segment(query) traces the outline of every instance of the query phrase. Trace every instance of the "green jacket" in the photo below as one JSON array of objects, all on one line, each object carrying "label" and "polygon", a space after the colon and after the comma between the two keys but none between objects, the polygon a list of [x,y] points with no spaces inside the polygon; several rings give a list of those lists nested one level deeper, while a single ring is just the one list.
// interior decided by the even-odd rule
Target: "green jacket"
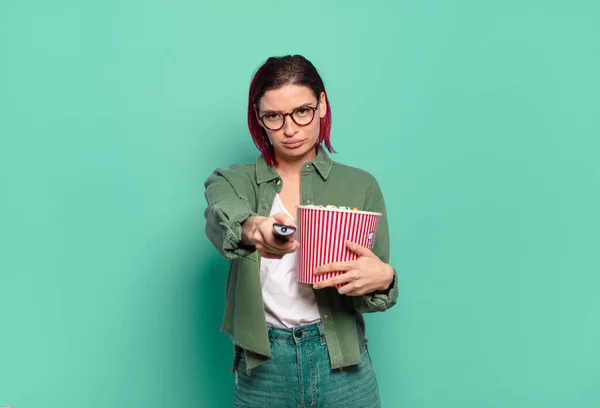
[{"label": "green jacket", "polygon": [[[216,169],[205,182],[205,194],[208,205],[205,211],[207,236],[223,257],[230,259],[226,293],[225,313],[221,330],[229,334],[234,344],[245,350],[248,370],[252,369],[271,358],[270,346],[266,323],[259,270],[260,258],[255,248],[244,247],[241,243],[242,223],[251,215],[269,216],[273,200],[282,187],[282,181],[275,168],[269,166],[261,155],[255,163]],[[357,207],[361,210],[382,213],[372,251],[384,262],[389,264],[389,235],[384,201],[379,185],[374,177],[365,171],[335,162],[320,148],[316,158],[311,162],[304,163],[301,173],[300,186],[301,204],[330,205]],[[332,369],[358,364],[360,360],[359,350],[366,343],[363,313],[387,310],[395,304],[398,296],[397,279],[396,273],[391,289],[385,294],[368,294],[361,296],[340,295],[334,287],[315,290],[319,310],[330,355]]]}]

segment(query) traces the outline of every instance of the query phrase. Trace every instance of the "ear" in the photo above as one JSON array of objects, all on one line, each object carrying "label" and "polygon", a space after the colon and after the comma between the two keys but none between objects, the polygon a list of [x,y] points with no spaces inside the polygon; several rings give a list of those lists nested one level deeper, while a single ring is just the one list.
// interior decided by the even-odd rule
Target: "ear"
[{"label": "ear", "polygon": [[320,96],[319,107],[319,115],[321,119],[324,118],[327,112],[328,107],[327,104],[326,96],[324,92],[321,92]]}]

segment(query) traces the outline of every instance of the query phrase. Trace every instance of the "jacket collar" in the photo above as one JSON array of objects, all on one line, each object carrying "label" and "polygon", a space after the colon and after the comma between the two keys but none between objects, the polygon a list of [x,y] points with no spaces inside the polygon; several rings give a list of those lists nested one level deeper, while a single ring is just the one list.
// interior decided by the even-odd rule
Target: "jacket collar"
[{"label": "jacket collar", "polygon": [[[319,146],[316,157],[312,162],[304,163],[303,165],[310,163],[314,166],[321,177],[326,181],[333,165],[333,161],[321,146]],[[280,177],[275,168],[268,165],[263,155],[258,157],[256,164],[256,175],[257,183],[259,184],[273,180]]]}]

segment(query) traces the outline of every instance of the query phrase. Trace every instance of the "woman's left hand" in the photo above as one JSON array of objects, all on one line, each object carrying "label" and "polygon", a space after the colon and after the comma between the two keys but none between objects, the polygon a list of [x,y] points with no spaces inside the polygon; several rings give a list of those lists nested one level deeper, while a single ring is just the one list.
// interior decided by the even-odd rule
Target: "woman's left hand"
[{"label": "woman's left hand", "polygon": [[314,275],[321,275],[329,272],[338,271],[346,271],[342,275],[333,277],[327,280],[317,283],[312,286],[316,289],[320,289],[343,283],[347,284],[338,288],[338,293],[353,296],[359,296],[378,291],[386,291],[393,281],[394,271],[391,266],[381,261],[372,251],[357,244],[347,241],[346,244],[347,248],[360,256],[356,260],[344,262],[335,262],[321,266],[314,271]]}]

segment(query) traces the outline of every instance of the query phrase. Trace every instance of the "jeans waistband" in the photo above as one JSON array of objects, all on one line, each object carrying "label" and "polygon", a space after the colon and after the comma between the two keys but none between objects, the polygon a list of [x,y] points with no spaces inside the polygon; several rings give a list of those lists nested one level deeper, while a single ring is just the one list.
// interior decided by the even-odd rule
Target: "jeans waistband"
[{"label": "jeans waistband", "polygon": [[268,326],[268,334],[270,339],[279,340],[283,340],[297,343],[320,337],[324,337],[324,330],[321,323],[319,322],[313,324],[295,327],[289,329],[285,328],[280,328]]}]

